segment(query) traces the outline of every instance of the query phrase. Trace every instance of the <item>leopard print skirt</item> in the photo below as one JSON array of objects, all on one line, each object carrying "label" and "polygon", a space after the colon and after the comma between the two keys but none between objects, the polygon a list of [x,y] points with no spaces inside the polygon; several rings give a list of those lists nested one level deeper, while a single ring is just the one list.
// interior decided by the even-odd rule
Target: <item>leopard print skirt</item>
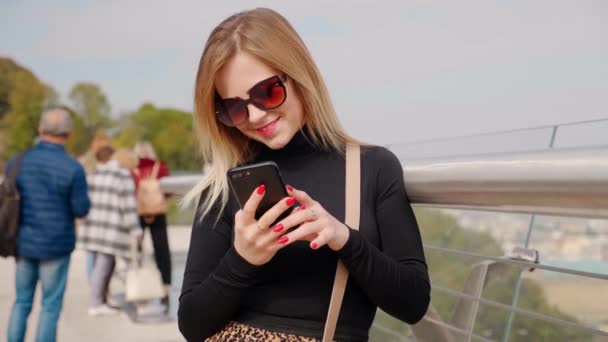
[{"label": "leopard print skirt", "polygon": [[256,342],[260,341],[267,342],[319,342],[320,340],[314,338],[278,332],[275,332],[259,328],[236,322],[229,322],[222,330],[205,340],[205,342],[230,342],[235,341],[242,342]]}]

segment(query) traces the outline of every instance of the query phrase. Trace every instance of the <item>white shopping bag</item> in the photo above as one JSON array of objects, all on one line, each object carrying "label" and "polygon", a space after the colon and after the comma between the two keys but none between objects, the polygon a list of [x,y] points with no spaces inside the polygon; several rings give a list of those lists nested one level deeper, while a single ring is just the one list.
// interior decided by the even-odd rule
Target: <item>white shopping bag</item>
[{"label": "white shopping bag", "polygon": [[138,253],[138,241],[133,238],[131,245],[131,263],[126,275],[126,283],[125,298],[127,302],[132,302],[145,301],[164,297],[165,293],[160,273],[155,266],[148,263],[143,262],[144,257],[143,248]]}]

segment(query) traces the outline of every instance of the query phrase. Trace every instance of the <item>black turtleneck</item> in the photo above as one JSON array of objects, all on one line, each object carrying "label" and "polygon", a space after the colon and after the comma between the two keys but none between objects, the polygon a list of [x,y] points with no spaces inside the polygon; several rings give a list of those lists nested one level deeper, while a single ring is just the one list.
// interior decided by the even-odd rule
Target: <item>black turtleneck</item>
[{"label": "black turtleneck", "polygon": [[[254,266],[238,255],[233,246],[233,224],[238,205],[233,195],[216,224],[217,208],[201,220],[196,216],[193,226],[178,314],[180,330],[189,341],[201,341],[217,332],[231,320],[270,330],[321,338],[326,317],[338,258],[344,262],[350,273],[335,336],[338,341],[366,341],[377,307],[408,323],[415,323],[425,314],[430,298],[430,285],[419,230],[404,188],[402,166],[393,153],[383,147],[363,146],[361,154],[361,211],[359,231],[351,230],[349,239],[341,251],[335,252],[326,247],[315,250],[310,249],[307,242],[296,242],[279,251],[270,262],[262,266]],[[344,156],[338,152],[321,150],[312,145],[306,134],[298,132],[289,144],[280,150],[262,149],[255,161],[271,160],[277,163],[286,183],[305,191],[335,217],[344,221],[345,163]]]}]

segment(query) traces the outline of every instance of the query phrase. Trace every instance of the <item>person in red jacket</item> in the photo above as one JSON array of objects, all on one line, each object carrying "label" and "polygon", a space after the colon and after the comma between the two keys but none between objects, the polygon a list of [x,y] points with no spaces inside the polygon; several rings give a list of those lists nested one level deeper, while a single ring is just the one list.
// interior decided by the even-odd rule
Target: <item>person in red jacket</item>
[{"label": "person in red jacket", "polygon": [[[165,286],[165,295],[162,302],[165,307],[165,313],[167,313],[169,308],[169,291],[171,283],[171,255],[168,241],[167,228],[166,212],[162,212],[153,214],[142,213],[142,209],[140,206],[140,224],[144,230],[149,227],[153,243],[155,262],[161,274],[162,279]],[[159,160],[156,155],[154,148],[149,142],[143,141],[136,144],[134,148],[134,152],[138,159],[137,167],[133,170],[136,186],[139,188],[141,181],[156,174],[156,180],[169,175],[169,171],[165,163]],[[168,193],[164,195],[168,198]]]}]

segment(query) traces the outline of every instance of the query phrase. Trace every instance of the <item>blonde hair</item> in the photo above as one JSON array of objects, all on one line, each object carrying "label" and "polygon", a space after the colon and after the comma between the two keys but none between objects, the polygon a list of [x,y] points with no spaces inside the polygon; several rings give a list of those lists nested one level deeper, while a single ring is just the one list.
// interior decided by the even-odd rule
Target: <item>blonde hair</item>
[{"label": "blonde hair", "polygon": [[125,148],[119,148],[113,153],[112,159],[116,160],[121,166],[130,170],[136,167],[138,163],[136,154],[131,149]]},{"label": "blonde hair", "polygon": [[345,133],[339,122],[323,79],[303,41],[285,18],[275,11],[263,7],[235,14],[223,21],[211,32],[200,59],[195,85],[195,111],[194,120],[203,160],[212,162],[207,176],[183,197],[182,204],[187,205],[197,201],[203,191],[207,192],[200,207],[200,218],[204,217],[211,209],[217,201],[221,202],[220,213],[228,202],[229,192],[226,174],[229,168],[250,160],[255,156],[259,145],[242,134],[237,129],[224,126],[217,121],[214,108],[215,82],[218,71],[238,52],[246,52],[256,57],[271,67],[287,74],[301,100],[307,129],[313,143],[326,150],[337,150],[343,153],[347,142],[356,142]]},{"label": "blonde hair", "polygon": [[135,144],[133,151],[137,157],[138,158],[145,158],[149,159],[156,160],[158,159],[154,148],[150,142],[146,141],[140,141]]}]

